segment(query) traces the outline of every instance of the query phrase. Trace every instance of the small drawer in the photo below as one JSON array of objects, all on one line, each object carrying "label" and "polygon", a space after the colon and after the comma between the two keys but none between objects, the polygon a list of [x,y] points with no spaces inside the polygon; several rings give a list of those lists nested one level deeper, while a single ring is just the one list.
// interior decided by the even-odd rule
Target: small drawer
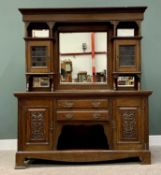
[{"label": "small drawer", "polygon": [[85,99],[81,100],[83,99],[79,100],[80,99],[76,100],[57,100],[57,108],[61,109],[64,108],[68,109],[72,108],[76,108],[78,109],[83,108],[81,109],[94,108],[92,109],[102,108],[107,109],[108,107],[108,100],[106,99]]},{"label": "small drawer", "polygon": [[68,121],[72,120],[81,121],[108,121],[109,119],[109,114],[108,110],[102,110],[100,111],[57,111],[57,120],[60,121]]}]

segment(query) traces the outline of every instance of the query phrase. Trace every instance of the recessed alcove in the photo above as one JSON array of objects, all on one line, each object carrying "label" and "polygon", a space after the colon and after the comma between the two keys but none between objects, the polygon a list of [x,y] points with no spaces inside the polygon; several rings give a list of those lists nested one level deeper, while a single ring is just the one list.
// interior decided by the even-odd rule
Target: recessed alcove
[{"label": "recessed alcove", "polygon": [[49,27],[47,23],[43,22],[33,22],[29,24],[27,28],[27,37],[40,38],[48,38],[49,36]]},{"label": "recessed alcove", "polygon": [[98,124],[96,125],[67,125],[63,126],[60,136],[59,136],[57,148],[58,150],[71,149],[109,149],[108,139],[107,139],[105,135],[103,126]]},{"label": "recessed alcove", "polygon": [[[121,36],[126,36],[127,34],[127,38],[129,34],[130,37],[134,37],[139,35],[139,27],[137,23],[133,21],[129,21],[127,22],[119,22],[117,26],[117,35],[118,37],[120,33]],[[119,31],[120,30],[122,31]]]}]

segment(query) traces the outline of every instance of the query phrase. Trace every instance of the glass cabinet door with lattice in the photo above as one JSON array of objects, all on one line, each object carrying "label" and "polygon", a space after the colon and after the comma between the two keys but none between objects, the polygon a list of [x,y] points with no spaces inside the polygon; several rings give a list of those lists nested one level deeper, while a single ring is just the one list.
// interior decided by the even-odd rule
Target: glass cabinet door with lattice
[{"label": "glass cabinet door with lattice", "polygon": [[130,39],[119,39],[115,41],[116,43],[116,71],[127,72],[134,72],[139,71],[140,59],[139,42],[138,40]]},{"label": "glass cabinet door with lattice", "polygon": [[28,41],[27,44],[27,72],[40,73],[50,72],[51,70],[51,42],[49,41]]}]

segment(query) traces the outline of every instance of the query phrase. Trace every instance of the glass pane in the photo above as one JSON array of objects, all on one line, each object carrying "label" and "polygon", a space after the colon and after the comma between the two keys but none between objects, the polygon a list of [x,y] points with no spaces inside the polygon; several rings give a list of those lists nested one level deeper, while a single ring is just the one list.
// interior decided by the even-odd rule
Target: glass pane
[{"label": "glass pane", "polygon": [[120,66],[134,66],[135,64],[135,45],[120,45],[119,48],[119,60]]},{"label": "glass pane", "polygon": [[85,32],[77,33],[79,32],[76,32],[72,33],[60,33],[59,36],[59,47],[60,69],[60,82],[63,84],[69,83],[72,84],[82,84],[91,83],[100,84],[107,83],[107,33],[105,32]]},{"label": "glass pane", "polygon": [[31,62],[33,67],[42,66],[47,66],[47,47],[45,46],[35,46],[31,47]]}]

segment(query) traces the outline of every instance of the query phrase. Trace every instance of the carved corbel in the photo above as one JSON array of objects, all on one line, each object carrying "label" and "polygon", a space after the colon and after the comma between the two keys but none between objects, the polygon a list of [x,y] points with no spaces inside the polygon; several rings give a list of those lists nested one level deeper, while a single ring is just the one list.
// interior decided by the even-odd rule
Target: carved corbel
[{"label": "carved corbel", "polygon": [[53,35],[52,33],[54,32],[52,32],[54,28],[56,22],[47,22],[47,23],[49,27],[49,37],[51,37],[52,39]]},{"label": "carved corbel", "polygon": [[117,35],[117,31],[116,30],[119,23],[119,21],[111,21],[111,23],[113,26],[113,36],[116,37]]}]

